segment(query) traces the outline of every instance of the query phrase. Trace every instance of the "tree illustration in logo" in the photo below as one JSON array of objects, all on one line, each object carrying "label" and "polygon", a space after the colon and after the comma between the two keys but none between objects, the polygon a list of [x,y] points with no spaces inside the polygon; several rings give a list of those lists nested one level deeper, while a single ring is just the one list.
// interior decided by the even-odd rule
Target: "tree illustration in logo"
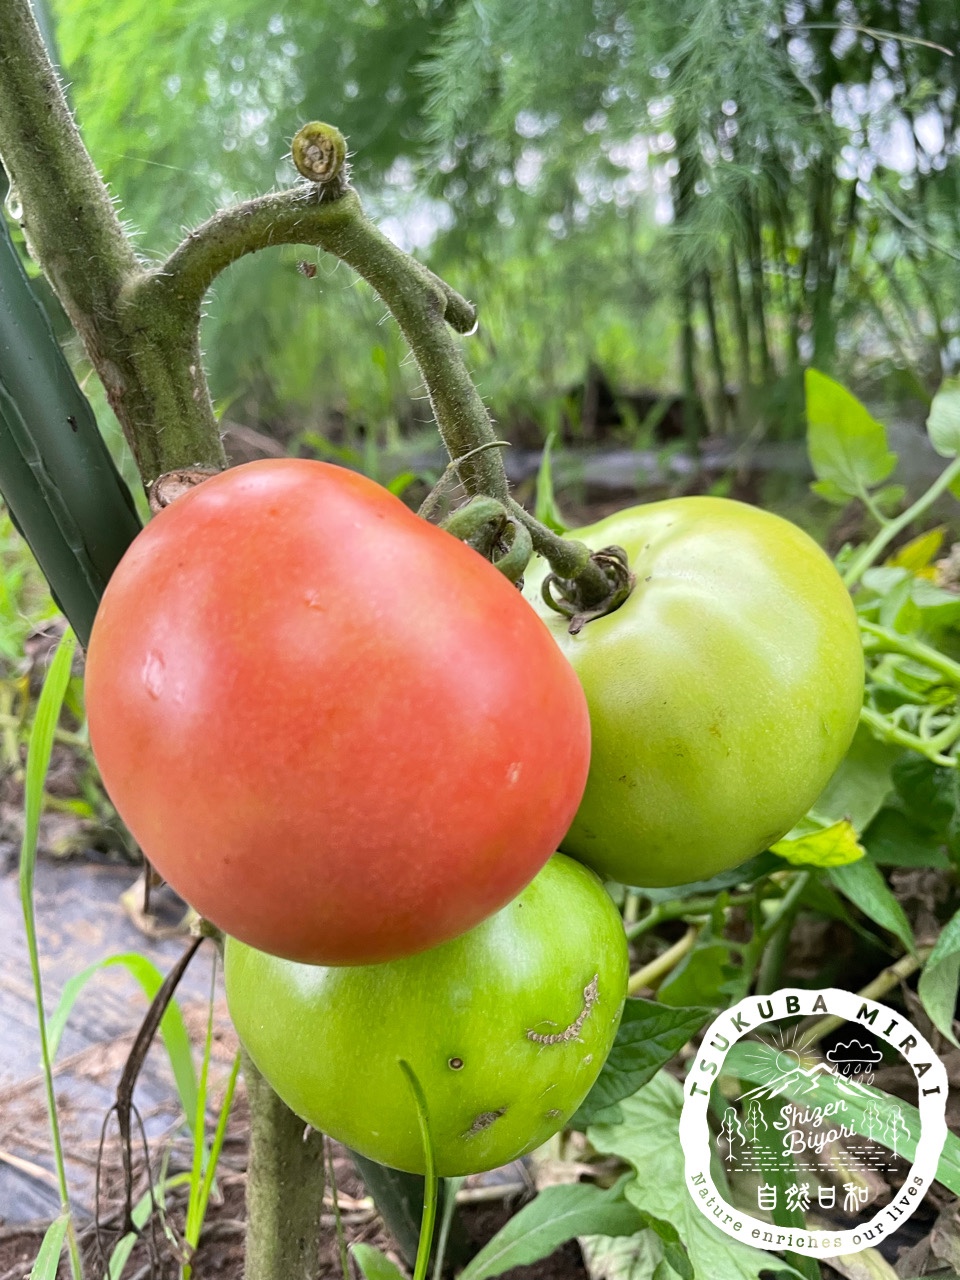
[{"label": "tree illustration in logo", "polygon": [[758,1140],[758,1131],[762,1129],[767,1130],[769,1126],[758,1103],[754,1100],[750,1104],[744,1118],[744,1124],[749,1133],[753,1144],[756,1145]]},{"label": "tree illustration in logo", "polygon": [[896,1158],[899,1154],[899,1146],[905,1138],[909,1139],[910,1131],[904,1120],[900,1106],[894,1105],[891,1109],[885,1132],[885,1142]]},{"label": "tree illustration in logo", "polygon": [[859,1123],[860,1132],[871,1141],[879,1140],[884,1127],[878,1106],[874,1103],[862,1113]]},{"label": "tree illustration in logo", "polygon": [[734,1153],[733,1148],[735,1143],[739,1143],[742,1148],[746,1143],[746,1138],[744,1134],[735,1107],[726,1107],[717,1142],[721,1150],[725,1143],[727,1150],[725,1160],[728,1164],[738,1159]]}]

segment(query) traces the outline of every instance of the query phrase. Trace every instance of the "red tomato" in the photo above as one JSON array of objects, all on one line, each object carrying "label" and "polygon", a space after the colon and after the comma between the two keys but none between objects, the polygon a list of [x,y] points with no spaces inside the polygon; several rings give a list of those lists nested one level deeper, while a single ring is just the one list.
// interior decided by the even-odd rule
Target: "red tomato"
[{"label": "red tomato", "polygon": [[360,475],[320,462],[286,459],[251,463],[213,477],[161,512],[135,540],[107,587],[91,637],[85,682],[91,741],[108,793],[154,867],[205,917],[249,945],[287,958],[325,964],[370,963],[409,955],[461,934],[511,900],[544,864],[574,818],[589,762],[589,717],[578,680],[542,621],[504,577],[467,545],[415,516],[394,496]]}]

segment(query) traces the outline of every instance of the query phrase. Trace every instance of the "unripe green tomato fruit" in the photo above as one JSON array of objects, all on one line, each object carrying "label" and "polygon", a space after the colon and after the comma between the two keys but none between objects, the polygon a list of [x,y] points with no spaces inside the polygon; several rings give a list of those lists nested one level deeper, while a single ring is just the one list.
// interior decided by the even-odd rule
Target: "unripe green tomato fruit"
[{"label": "unripe green tomato fruit", "polygon": [[424,953],[392,962],[358,967],[323,967],[291,963],[227,939],[225,969],[228,1004],[238,1035],[260,1072],[291,1109],[310,1124],[377,1162],[421,1174],[425,1163],[412,1088],[398,1062],[406,1060],[424,1090],[438,1173],[450,1177],[497,1167],[537,1147],[565,1124],[592,1086],[611,1048],[623,1010],[628,974],[627,944],[619,915],[596,875],[571,859],[557,854],[517,898],[471,931]]},{"label": "unripe green tomato fruit", "polygon": [[783,836],[813,804],[846,753],[856,728],[863,698],[863,654],[855,612],[848,592],[828,557],[804,531],[774,514],[727,499],[690,496],[631,508],[569,535],[595,549],[618,544],[626,550],[637,583],[631,595],[615,613],[587,622],[577,636],[569,634],[567,620],[545,604],[540,590],[549,566],[538,560],[527,570],[524,592],[547,623],[581,680],[591,714],[592,752],[586,792],[561,848],[611,879],[635,886],[670,886],[705,879],[741,863]]}]

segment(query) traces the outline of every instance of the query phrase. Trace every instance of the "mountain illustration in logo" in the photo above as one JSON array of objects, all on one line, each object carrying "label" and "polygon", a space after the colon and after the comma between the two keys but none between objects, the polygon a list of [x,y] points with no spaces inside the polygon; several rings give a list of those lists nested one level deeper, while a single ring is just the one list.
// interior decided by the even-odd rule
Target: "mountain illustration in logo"
[{"label": "mountain illustration in logo", "polygon": [[758,1098],[775,1098],[783,1096],[799,1096],[815,1092],[828,1076],[831,1086],[846,1095],[873,1101],[877,1098],[875,1092],[853,1079],[838,1074],[829,1063],[819,1062],[810,1067],[797,1066],[766,1083],[739,1095],[740,1101]]}]

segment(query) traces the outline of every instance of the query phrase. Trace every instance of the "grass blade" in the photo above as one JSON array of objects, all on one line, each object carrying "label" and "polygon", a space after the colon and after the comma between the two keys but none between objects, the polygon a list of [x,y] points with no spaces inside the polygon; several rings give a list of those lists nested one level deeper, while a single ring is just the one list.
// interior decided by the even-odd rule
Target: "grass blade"
[{"label": "grass blade", "polygon": [[438,1178],[426,1098],[420,1082],[408,1062],[400,1058],[398,1064],[406,1077],[414,1098],[425,1159],[425,1185],[424,1204],[419,1243],[414,1273],[414,1280],[425,1280],[432,1248],[438,1197]]},{"label": "grass blade", "polygon": [[25,815],[19,874],[19,885],[37,1012],[46,1097],[59,1189],[74,1280],[81,1280],[82,1272],[79,1254],[70,1218],[68,1186],[53,1082],[52,1063],[47,1037],[35,919],[34,892],[38,833],[46,778],[49,767],[55,733],[71,672],[76,639],[69,628],[60,641],[45,678],[29,740],[25,779],[24,809]]},{"label": "grass blade", "polygon": [[[56,1055],[60,1041],[75,1002],[90,979],[101,970],[119,965],[124,966],[141,986],[149,1002],[153,1000],[164,980],[164,975],[156,965],[146,957],[136,952],[127,952],[108,957],[91,965],[69,979],[64,985],[58,1005],[47,1023],[47,1034],[51,1061]],[[193,1130],[197,1108],[198,1086],[189,1037],[179,1005],[172,1000],[160,1022],[160,1031],[171,1065],[180,1099],[189,1127]]]},{"label": "grass blade", "polygon": [[69,1214],[61,1214],[49,1226],[44,1236],[36,1258],[29,1274],[28,1280],[56,1280],[62,1251],[70,1222]]}]

